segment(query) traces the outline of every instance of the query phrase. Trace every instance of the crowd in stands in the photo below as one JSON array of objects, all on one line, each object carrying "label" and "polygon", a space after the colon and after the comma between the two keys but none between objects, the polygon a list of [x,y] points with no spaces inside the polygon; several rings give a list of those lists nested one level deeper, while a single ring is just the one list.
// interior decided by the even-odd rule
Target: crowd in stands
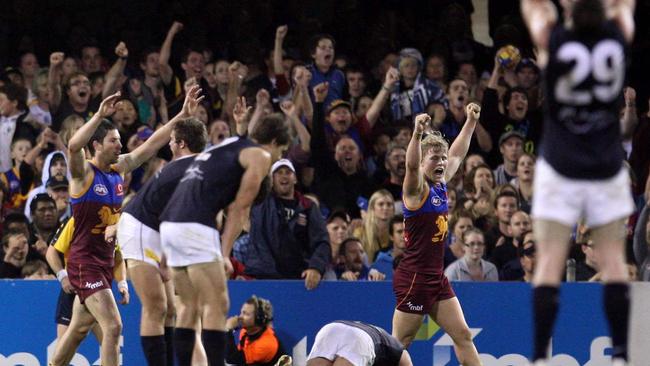
[{"label": "crowd in stands", "polygon": [[[421,112],[432,115],[432,129],[439,131],[451,143],[458,135],[466,118],[465,107],[472,101],[483,107],[465,164],[448,184],[449,225],[445,256],[446,276],[456,281],[530,281],[535,267],[535,240],[530,215],[536,159],[543,121],[541,75],[527,42],[506,38],[509,23],[498,35],[519,47],[523,58],[513,69],[493,60],[498,48],[489,48],[472,39],[467,6],[452,3],[440,9],[447,15],[445,37],[431,34],[428,48],[396,47],[375,58],[352,58],[338,52],[336,37],[326,33],[294,34],[291,25],[278,25],[260,60],[222,55],[214,49],[182,45],[177,38],[190,39],[186,23],[172,22],[162,42],[133,55],[128,40],[111,45],[112,52],[92,41],[68,52],[50,48],[48,60],[26,50],[0,74],[0,256],[0,278],[55,279],[44,258],[58,227],[71,216],[67,143],[74,132],[97,111],[101,99],[119,90],[122,96],[111,119],[119,128],[124,153],[134,150],[181,108],[187,89],[198,83],[205,97],[195,116],[207,125],[211,147],[234,135],[245,136],[269,113],[281,112],[291,121],[294,139],[284,158],[271,167],[268,195],[254,205],[246,231],[237,241],[233,251],[234,279],[302,279],[309,290],[322,280],[367,281],[390,280],[405,246],[402,195],[406,147],[413,131],[413,117]],[[621,123],[624,140],[620,152],[626,154],[639,210],[628,223],[628,259],[631,275],[640,280],[650,280],[650,223],[649,217],[650,113],[630,86],[621,101]],[[578,224],[570,256],[576,260],[575,279],[580,281],[599,280],[599,265],[590,245],[589,228]],[[127,200],[172,157],[168,148],[126,177]],[[304,57],[284,42],[303,38],[308,54]]]}]

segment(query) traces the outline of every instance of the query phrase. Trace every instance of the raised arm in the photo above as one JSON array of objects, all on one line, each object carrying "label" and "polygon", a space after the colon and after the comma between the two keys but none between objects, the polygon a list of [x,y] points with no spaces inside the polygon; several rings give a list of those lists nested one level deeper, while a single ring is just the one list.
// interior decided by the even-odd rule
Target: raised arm
[{"label": "raised arm", "polygon": [[548,43],[551,30],[556,23],[558,18],[556,6],[549,0],[522,0],[521,5],[522,16],[531,36],[534,45],[538,51],[537,63],[540,68],[545,68],[548,61]]},{"label": "raised arm", "polygon": [[48,102],[51,109],[53,110],[57,110],[61,102],[62,95],[61,90],[60,80],[60,76],[62,72],[62,64],[64,60],[64,52],[55,52],[50,55],[50,64],[48,72],[48,82],[47,86],[49,91],[49,98]]},{"label": "raised arm", "polygon": [[312,76],[310,71],[304,67],[296,67],[294,80],[295,84],[295,92],[293,101],[298,109],[298,116],[304,116],[306,119],[307,126],[312,127],[313,113],[313,107],[311,99],[309,95],[309,83]]},{"label": "raised arm", "polygon": [[415,117],[415,123],[413,133],[406,152],[406,170],[403,185],[404,199],[407,205],[414,206],[421,201],[425,192],[425,187],[423,174],[420,170],[421,160],[421,139],[427,124],[431,123],[431,117],[427,114],[420,114]]},{"label": "raised arm", "polygon": [[374,126],[386,102],[389,98],[392,91],[395,85],[399,79],[399,72],[395,67],[390,67],[386,73],[384,82],[381,88],[372,103],[366,114],[366,118],[371,128]]},{"label": "raised arm", "polygon": [[166,124],[156,130],[151,137],[133,151],[127,154],[121,155],[119,160],[115,168],[122,173],[127,173],[135,169],[154,156],[163,146],[169,142],[171,132],[176,122],[180,120],[194,116],[199,103],[204,98],[198,85],[194,85],[187,92],[181,112]]},{"label": "raised arm", "polygon": [[83,149],[89,142],[100,123],[103,119],[113,114],[115,110],[115,104],[120,97],[120,93],[118,92],[102,100],[99,109],[92,117],[89,121],[82,125],[80,129],[73,134],[68,143],[69,169],[73,180],[84,180],[86,167],[85,159]]},{"label": "raised arm", "polygon": [[229,123],[231,130],[235,130],[237,127],[232,125],[231,111],[232,111],[239,98],[241,88],[243,81],[247,75],[248,71],[246,66],[241,64],[238,60],[229,65],[228,70],[228,87],[226,95],[226,100],[224,101],[223,116]]},{"label": "raised arm", "polygon": [[480,106],[474,103],[471,103],[466,106],[466,111],[467,119],[456,139],[454,141],[449,150],[448,159],[448,166],[445,175],[445,180],[448,181],[453,177],[464,159],[469,149],[470,142],[480,115]]},{"label": "raised arm", "polygon": [[273,61],[274,73],[277,75],[284,74],[284,68],[282,63],[283,57],[283,43],[288,31],[287,25],[283,25],[276,28],[276,33],[274,45],[274,50]]},{"label": "raised arm", "polygon": [[638,123],[638,119],[636,107],[636,94],[635,89],[630,87],[626,87],[624,91],[624,96],[625,104],[623,116],[620,121],[621,125],[621,134],[623,139],[627,139],[632,138],[636,127]]},{"label": "raised arm", "polygon": [[177,21],[174,21],[168,32],[160,50],[159,61],[160,69],[160,73],[161,79],[166,86],[172,81],[173,71],[169,64],[169,60],[171,53],[172,44],[176,34],[183,29],[183,24]]},{"label": "raised arm", "polygon": [[269,105],[271,98],[269,92],[265,89],[259,89],[256,95],[256,104],[253,113],[250,118],[248,126],[248,133],[251,134],[257,124],[261,119],[264,112],[264,108]]},{"label": "raised arm", "polygon": [[624,37],[627,43],[631,43],[634,37],[635,29],[634,16],[635,0],[610,0],[607,5],[608,18],[612,19],[616,22]]},{"label": "raised arm", "polygon": [[290,122],[300,141],[300,145],[301,149],[305,152],[310,152],[310,148],[311,136],[307,129],[302,123],[298,117],[296,107],[292,102],[287,100],[281,103],[280,107],[282,111]]},{"label": "raised arm", "polygon": [[115,54],[117,55],[117,59],[115,62],[106,74],[105,81],[102,92],[102,98],[105,98],[109,95],[117,91],[116,85],[119,78],[122,75],[127,64],[128,54],[128,50],[124,42],[120,42],[115,49]]},{"label": "raised arm", "polygon": [[248,133],[249,120],[251,114],[252,106],[247,106],[246,99],[244,96],[238,98],[237,102],[234,107],[232,115],[236,125],[236,134],[239,136],[246,136]]}]

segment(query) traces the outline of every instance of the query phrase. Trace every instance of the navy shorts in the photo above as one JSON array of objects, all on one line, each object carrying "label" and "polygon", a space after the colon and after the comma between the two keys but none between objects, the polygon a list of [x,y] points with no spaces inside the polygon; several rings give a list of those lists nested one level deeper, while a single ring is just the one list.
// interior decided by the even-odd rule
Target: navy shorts
[{"label": "navy shorts", "polygon": [[67,293],[61,289],[59,295],[56,308],[55,321],[56,324],[69,325],[71,320],[73,310],[73,306],[74,300],[76,295],[74,293],[70,294]]}]

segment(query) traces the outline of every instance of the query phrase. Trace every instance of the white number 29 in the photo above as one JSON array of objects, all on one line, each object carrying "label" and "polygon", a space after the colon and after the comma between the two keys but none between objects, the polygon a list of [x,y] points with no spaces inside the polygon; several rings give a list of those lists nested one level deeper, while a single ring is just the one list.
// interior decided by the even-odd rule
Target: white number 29
[{"label": "white number 29", "polygon": [[[624,64],[623,49],[619,42],[612,40],[603,40],[594,47],[592,52],[583,44],[576,42],[569,42],[560,47],[557,54],[558,60],[566,63],[575,62],[574,66],[569,72],[558,79],[555,88],[555,96],[559,102],[579,106],[590,104],[594,98],[598,101],[604,103],[612,102],[620,94],[624,80]],[[579,89],[578,86],[586,80],[591,73],[596,83],[592,90]]]}]

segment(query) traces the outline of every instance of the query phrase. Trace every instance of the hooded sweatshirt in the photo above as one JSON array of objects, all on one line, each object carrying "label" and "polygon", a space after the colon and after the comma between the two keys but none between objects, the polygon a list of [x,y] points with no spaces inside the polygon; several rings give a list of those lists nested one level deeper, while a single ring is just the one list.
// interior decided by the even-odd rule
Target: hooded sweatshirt
[{"label": "hooded sweatshirt", "polygon": [[[52,163],[53,157],[58,154],[62,155],[66,163],[66,166],[70,166],[69,165],[66,155],[62,151],[58,150],[52,152],[48,154],[44,162],[43,166],[41,184],[40,186],[36,187],[30,191],[24,210],[24,213],[30,222],[32,221],[31,214],[30,206],[31,202],[37,194],[42,193],[47,193],[46,185],[48,180],[50,177],[50,170]],[[71,179],[71,177],[69,169],[66,172],[66,176],[69,182]],[[71,214],[70,207],[64,216],[66,217]],[[62,217],[58,219],[65,218]]]}]

